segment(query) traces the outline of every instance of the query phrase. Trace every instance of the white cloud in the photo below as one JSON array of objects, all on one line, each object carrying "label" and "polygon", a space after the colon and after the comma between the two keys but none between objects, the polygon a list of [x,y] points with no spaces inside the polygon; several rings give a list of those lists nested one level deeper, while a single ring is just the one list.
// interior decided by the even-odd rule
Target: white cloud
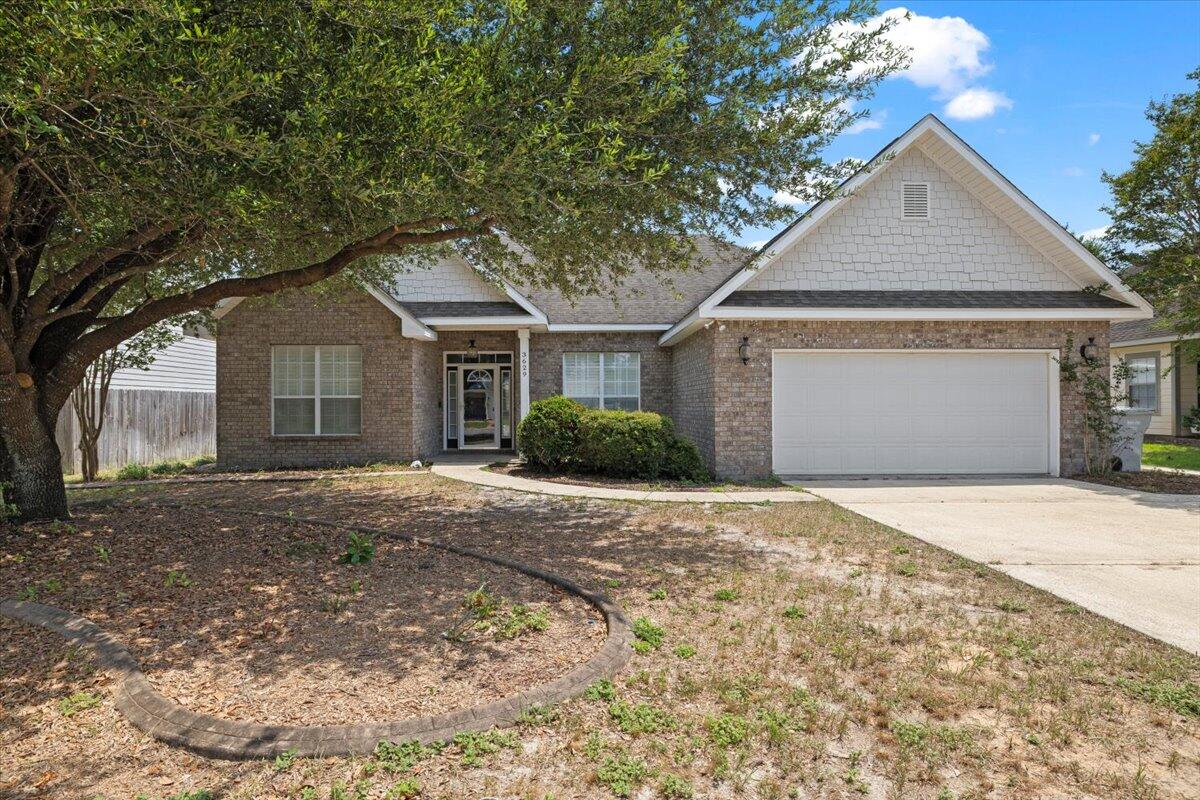
[{"label": "white cloud", "polygon": [[1087,142],[1089,146],[1093,146],[1098,143],[1101,137],[1099,133],[1094,132],[1089,134]]},{"label": "white cloud", "polygon": [[856,135],[871,130],[881,129],[887,117],[887,111],[886,109],[873,116],[867,117],[857,120],[845,130],[845,135]]},{"label": "white cloud", "polygon": [[795,195],[783,190],[777,190],[772,197],[773,201],[781,204],[795,206],[806,205],[807,201]]},{"label": "white cloud", "polygon": [[746,243],[746,246],[751,249],[756,251],[760,249],[768,243],[769,239],[759,239],[761,240],[756,240]]},{"label": "white cloud", "polygon": [[1084,239],[1094,239],[1103,238],[1107,233],[1110,226],[1107,225],[1083,231],[1079,233],[1079,238]]},{"label": "white cloud", "polygon": [[[915,13],[898,6],[864,22],[863,29],[871,30],[888,21],[895,24],[884,36],[888,41],[908,52],[910,63],[905,69],[889,77],[904,77],[921,88],[932,89],[937,99],[948,100],[944,112],[955,119],[980,119],[991,115],[1001,108],[1012,108],[1013,102],[1002,93],[973,85],[981,78],[991,72],[993,65],[984,57],[991,44],[986,34],[961,17],[932,17]],[[838,29],[847,32],[851,28],[844,22]]]},{"label": "white cloud", "polygon": [[993,67],[982,59],[983,53],[991,46],[987,36],[961,17],[944,17],[936,18],[913,13],[901,7],[886,11],[877,18],[882,21],[897,21],[886,37],[893,43],[910,51],[911,64],[900,74],[922,88],[935,88],[946,94],[952,94],[962,89],[971,81],[989,72]]},{"label": "white cloud", "polygon": [[1083,169],[1077,166],[1071,166],[1063,169],[1060,173],[1065,177],[1082,177],[1085,173]]},{"label": "white cloud", "polygon": [[951,99],[944,107],[944,113],[953,119],[966,120],[972,120],[981,119],[992,115],[1000,108],[1011,109],[1014,103],[1004,94],[987,89],[979,88],[970,88],[960,92]]}]

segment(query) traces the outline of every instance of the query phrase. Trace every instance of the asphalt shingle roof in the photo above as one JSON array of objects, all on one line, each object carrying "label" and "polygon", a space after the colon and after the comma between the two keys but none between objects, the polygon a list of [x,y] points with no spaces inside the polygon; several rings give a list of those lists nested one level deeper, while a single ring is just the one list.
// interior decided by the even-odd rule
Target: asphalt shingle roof
[{"label": "asphalt shingle roof", "polygon": [[529,316],[528,312],[516,303],[494,302],[435,301],[429,302],[404,301],[400,303],[415,316],[419,318],[448,317],[486,317]]},{"label": "asphalt shingle roof", "polygon": [[746,290],[732,292],[719,306],[726,307],[788,308],[1129,308],[1127,304],[1109,297],[1081,291],[878,291],[868,290],[836,291]]},{"label": "asphalt shingle roof", "polygon": [[675,324],[742,267],[752,254],[750,250],[702,236],[694,239],[699,253],[694,269],[664,273],[657,273],[644,269],[636,269],[608,294],[584,296],[571,301],[558,291],[523,287],[518,287],[532,303],[546,314],[550,323],[590,323]]}]

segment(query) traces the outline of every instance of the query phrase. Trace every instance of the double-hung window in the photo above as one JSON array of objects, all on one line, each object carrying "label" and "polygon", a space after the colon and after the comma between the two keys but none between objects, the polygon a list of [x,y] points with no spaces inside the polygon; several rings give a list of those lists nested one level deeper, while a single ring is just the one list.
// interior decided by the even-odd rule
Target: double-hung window
[{"label": "double-hung window", "polygon": [[361,348],[356,345],[313,346],[297,345],[272,346],[272,414],[274,435],[358,435],[361,431]]},{"label": "double-hung window", "polygon": [[592,352],[563,354],[563,394],[590,408],[635,411],[640,410],[640,354],[623,352],[604,353]]},{"label": "double-hung window", "polygon": [[1158,412],[1159,396],[1159,359],[1155,353],[1128,357],[1126,363],[1129,370],[1127,389],[1130,407]]}]

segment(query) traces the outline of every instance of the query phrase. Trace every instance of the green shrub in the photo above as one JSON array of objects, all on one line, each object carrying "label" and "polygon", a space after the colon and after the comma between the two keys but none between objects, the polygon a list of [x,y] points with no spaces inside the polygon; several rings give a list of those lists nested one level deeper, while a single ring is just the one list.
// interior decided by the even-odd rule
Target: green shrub
[{"label": "green shrub", "polygon": [[520,453],[527,463],[536,468],[548,470],[557,470],[569,465],[576,455],[579,445],[579,432],[580,420],[588,412],[584,406],[565,397],[556,396],[532,403],[526,416],[520,423],[517,430]]},{"label": "green shrub", "polygon": [[676,437],[670,419],[652,412],[591,411],[580,419],[578,456],[580,465],[585,469],[609,476],[623,478],[655,479],[663,473],[668,447]]},{"label": "green shrub", "polygon": [[129,463],[124,466],[117,472],[116,476],[117,480],[126,481],[134,481],[147,480],[151,475],[151,471],[149,467],[145,465],[133,463]]},{"label": "green shrub", "polygon": [[698,483],[710,480],[711,476],[695,444],[686,438],[675,436],[668,445],[662,470],[664,476],[674,478],[679,480]]}]

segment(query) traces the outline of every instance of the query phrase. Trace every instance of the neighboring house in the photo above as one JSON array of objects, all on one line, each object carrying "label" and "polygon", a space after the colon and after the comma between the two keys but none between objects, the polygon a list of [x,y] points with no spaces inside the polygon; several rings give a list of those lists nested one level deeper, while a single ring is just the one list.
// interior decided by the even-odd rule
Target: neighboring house
[{"label": "neighboring house", "polygon": [[1112,323],[1111,332],[1111,360],[1124,359],[1131,372],[1124,393],[1130,406],[1154,411],[1147,434],[1151,436],[1177,437],[1194,435],[1183,424],[1182,419],[1190,410],[1200,404],[1200,361],[1197,357],[1200,346],[1181,346],[1181,338],[1200,339],[1200,335],[1181,337],[1154,318]]},{"label": "neighboring house", "polygon": [[[148,369],[121,369],[114,373],[110,386],[104,424],[98,443],[100,469],[117,468],[129,463],[150,463],[175,459],[187,459],[216,452],[216,343],[210,338],[186,334],[158,353]],[[72,403],[68,402],[60,413],[56,431],[64,473],[78,472],[79,427]]]},{"label": "neighboring house", "polygon": [[533,400],[563,392],[593,407],[652,410],[670,414],[719,475],[734,479],[769,475],[984,473],[1070,474],[1083,468],[1082,399],[1074,386],[1060,383],[1057,366],[1069,338],[1076,347],[1090,341],[1107,364],[1109,322],[1149,318],[1150,306],[937,119],[929,115],[893,142],[839,190],[754,254],[701,238],[696,268],[664,281],[638,270],[611,297],[588,297],[573,305],[559,294],[491,283],[462,259],[447,259],[430,270],[397,274],[394,284],[334,302],[294,293],[279,301],[230,302],[218,310],[218,460],[227,467],[258,468],[283,465],[433,458],[448,450],[512,447],[517,422]]}]

